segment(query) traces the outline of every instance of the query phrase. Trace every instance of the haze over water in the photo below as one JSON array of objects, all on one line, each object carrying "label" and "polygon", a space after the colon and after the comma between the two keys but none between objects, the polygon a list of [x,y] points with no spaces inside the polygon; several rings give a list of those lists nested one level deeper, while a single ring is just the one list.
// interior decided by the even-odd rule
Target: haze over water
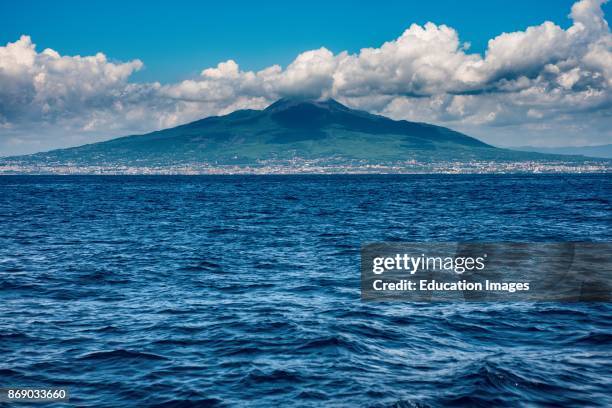
[{"label": "haze over water", "polygon": [[360,302],[359,253],[361,243],[387,241],[516,241],[521,242],[612,241],[612,179],[607,175],[376,176],[81,177],[19,176],[0,178],[0,384],[69,387],[72,406],[274,406],[289,402],[299,406],[502,406],[529,405],[612,406],[612,306],[602,303],[432,304]]}]

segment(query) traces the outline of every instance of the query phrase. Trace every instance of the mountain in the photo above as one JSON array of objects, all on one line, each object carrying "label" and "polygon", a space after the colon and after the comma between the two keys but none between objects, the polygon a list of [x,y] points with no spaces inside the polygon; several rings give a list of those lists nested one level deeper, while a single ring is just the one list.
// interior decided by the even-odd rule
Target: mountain
[{"label": "mountain", "polygon": [[605,144],[607,145],[589,146],[580,146],[574,147],[570,146],[564,147],[538,147],[526,146],[516,147],[513,149],[522,151],[564,155],[578,155],[596,158],[608,158],[612,159],[612,144]]},{"label": "mountain", "polygon": [[319,101],[292,99],[282,99],[262,110],[239,110],[224,116],[214,116],[176,127],[140,135],[127,136],[103,142],[31,155],[5,159],[4,165],[57,167],[62,166],[78,167],[95,166],[113,168],[129,166],[138,167],[201,166],[268,166],[280,164],[288,166],[315,164],[321,166],[387,165],[415,161],[422,163],[485,161],[511,162],[555,158],[546,155],[496,148],[457,131],[434,125],[392,119],[349,108],[333,100]]}]

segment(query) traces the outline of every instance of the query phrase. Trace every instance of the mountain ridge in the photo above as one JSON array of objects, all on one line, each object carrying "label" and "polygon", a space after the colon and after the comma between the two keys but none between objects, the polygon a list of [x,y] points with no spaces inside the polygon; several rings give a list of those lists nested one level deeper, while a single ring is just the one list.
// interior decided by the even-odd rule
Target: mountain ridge
[{"label": "mountain ridge", "polygon": [[295,162],[348,167],[358,165],[398,165],[415,162],[424,163],[484,161],[497,161],[508,162],[553,159],[557,156],[516,151],[494,147],[477,139],[451,129],[426,123],[390,119],[384,116],[350,108],[334,100],[311,100],[283,98],[261,110],[243,109],[220,116],[211,116],[171,128],[138,135],[124,136],[106,141],[30,155],[5,158],[4,162],[18,162],[25,165],[68,166],[84,167],[89,166],[111,167],[124,166],[140,167],[147,166],[160,167],[197,165],[202,166],[267,166],[279,164],[290,166]]},{"label": "mountain ridge", "polygon": [[603,158],[612,159],[612,144],[602,144],[604,145],[580,146],[571,146],[549,147],[525,146],[512,147],[513,150],[551,154],[582,156],[596,158]]}]

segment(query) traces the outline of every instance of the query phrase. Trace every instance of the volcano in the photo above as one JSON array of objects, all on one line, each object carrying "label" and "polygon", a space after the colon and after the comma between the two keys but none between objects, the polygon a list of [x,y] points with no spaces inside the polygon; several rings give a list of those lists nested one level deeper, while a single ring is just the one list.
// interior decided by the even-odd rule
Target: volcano
[{"label": "volcano", "polygon": [[215,166],[260,166],[264,164],[313,161],[319,164],[350,165],[355,163],[381,165],[414,161],[421,163],[483,161],[505,161],[536,160],[555,156],[496,148],[468,135],[443,127],[425,123],[396,120],[350,108],[332,99],[321,101],[293,99],[281,99],[262,110],[239,110],[224,116],[213,116],[176,127],[144,134],[122,137],[103,142],[20,157],[18,162],[33,165],[62,166],[162,166],[200,165]]}]

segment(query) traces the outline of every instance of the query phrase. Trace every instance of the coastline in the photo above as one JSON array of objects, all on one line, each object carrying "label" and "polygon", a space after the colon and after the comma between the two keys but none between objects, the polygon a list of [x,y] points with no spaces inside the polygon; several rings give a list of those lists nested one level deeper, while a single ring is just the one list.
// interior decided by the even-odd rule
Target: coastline
[{"label": "coastline", "polygon": [[160,166],[98,165],[87,166],[74,164],[44,165],[0,164],[0,175],[270,175],[329,174],[333,175],[344,174],[500,174],[607,174],[612,173],[612,161],[599,160],[595,161],[579,163],[557,162],[464,162],[383,164],[345,165],[328,165],[306,164],[297,166],[284,164],[272,165],[223,165],[197,164]]}]

